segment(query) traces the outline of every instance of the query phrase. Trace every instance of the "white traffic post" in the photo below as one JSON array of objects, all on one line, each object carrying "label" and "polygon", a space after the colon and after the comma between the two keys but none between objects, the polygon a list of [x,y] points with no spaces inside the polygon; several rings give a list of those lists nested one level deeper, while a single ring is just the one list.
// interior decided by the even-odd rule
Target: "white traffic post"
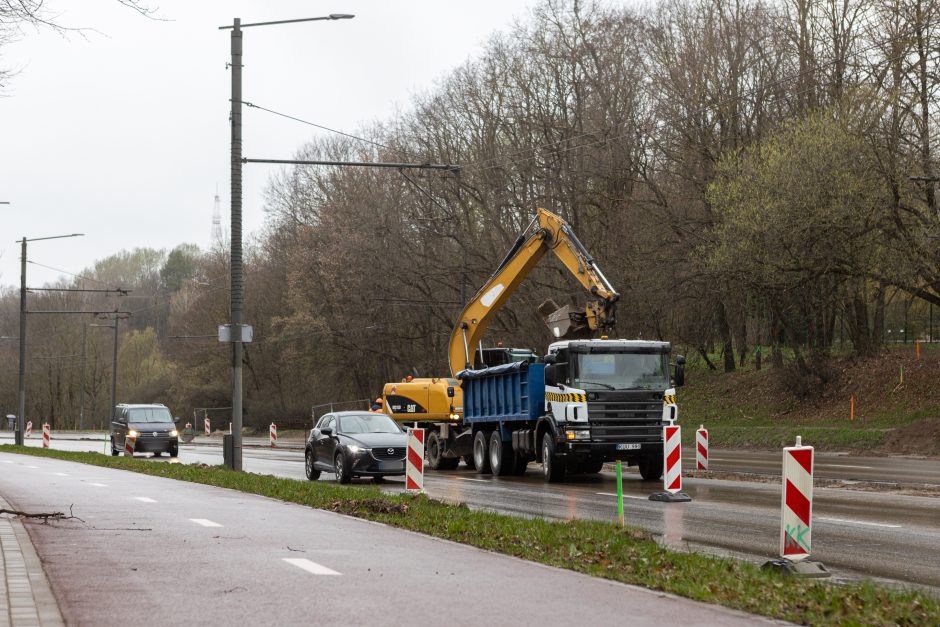
[{"label": "white traffic post", "polygon": [[47,423],[43,423],[43,448],[47,449],[50,447],[51,429],[50,425]]},{"label": "white traffic post", "polygon": [[425,430],[422,428],[408,428],[406,463],[406,491],[423,492],[424,461],[424,440]]},{"label": "white traffic post", "polygon": [[25,432],[25,436],[28,438],[31,437],[32,429],[32,422],[28,421],[26,424]]},{"label": "white traffic post", "polygon": [[276,447],[277,441],[277,428],[276,424],[272,422],[269,429],[270,443],[270,447]]},{"label": "white traffic post", "polygon": [[709,447],[708,432],[702,424],[696,432],[696,466],[697,470],[701,470],[708,471],[709,467],[708,459],[709,453]]},{"label": "white traffic post", "polygon": [[801,437],[797,435],[795,447],[784,447],[781,501],[780,550],[780,559],[769,562],[764,565],[764,569],[774,569],[788,573],[811,577],[826,577],[830,575],[820,563],[809,561],[812,543],[812,512],[814,461],[814,447],[802,445]]},{"label": "white traffic post", "polygon": [[208,417],[205,417],[204,422],[204,426],[205,436],[208,436],[207,437],[211,435],[210,420]]},{"label": "white traffic post", "polygon": [[663,474],[664,486],[664,491],[651,494],[649,500],[671,502],[684,502],[691,501],[691,497],[681,491],[682,484],[681,427],[672,423],[663,427],[664,455],[664,470]]},{"label": "white traffic post", "polygon": [[136,440],[136,436],[126,435],[125,440],[125,455],[128,456],[133,457],[135,450]]}]

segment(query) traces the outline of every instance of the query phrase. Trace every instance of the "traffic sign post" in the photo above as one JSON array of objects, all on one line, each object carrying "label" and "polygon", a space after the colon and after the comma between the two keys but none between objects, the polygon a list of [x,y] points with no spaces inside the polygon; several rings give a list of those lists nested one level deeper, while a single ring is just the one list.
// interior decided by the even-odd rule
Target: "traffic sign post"
[{"label": "traffic sign post", "polygon": [[708,465],[709,447],[708,432],[702,424],[696,432],[696,466],[697,470],[708,471],[709,469]]},{"label": "traffic sign post", "polygon": [[681,450],[681,427],[671,423],[663,427],[664,455],[664,470],[663,474],[664,484],[664,491],[651,494],[648,499],[655,501],[672,502],[687,502],[692,500],[688,494],[681,492],[682,486],[682,478],[681,469],[682,465]]},{"label": "traffic sign post", "polygon": [[406,461],[406,490],[410,492],[423,492],[424,458],[424,440],[425,430],[421,428],[409,428],[408,431]]},{"label": "traffic sign post", "polygon": [[779,536],[779,547],[780,558],[766,563],[762,568],[808,577],[826,577],[830,574],[821,563],[809,561],[812,545],[812,512],[814,461],[814,447],[802,445],[801,437],[797,436],[795,446],[783,448],[781,507],[781,522]]}]

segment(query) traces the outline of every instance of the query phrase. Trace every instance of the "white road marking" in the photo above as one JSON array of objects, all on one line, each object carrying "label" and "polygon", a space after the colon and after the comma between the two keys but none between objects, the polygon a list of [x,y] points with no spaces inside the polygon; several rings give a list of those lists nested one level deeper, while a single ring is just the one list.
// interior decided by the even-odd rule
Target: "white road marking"
[{"label": "white road marking", "polygon": [[282,558],[284,561],[310,573],[316,575],[328,575],[335,576],[342,575],[340,573],[304,558]]},{"label": "white road marking", "polygon": [[222,527],[222,525],[207,519],[189,519],[195,523],[201,525],[205,527]]},{"label": "white road marking", "polygon": [[137,500],[147,503],[156,503],[157,501],[149,497],[133,497]]},{"label": "white road marking", "polygon": [[13,464],[15,462],[8,460],[2,460],[2,464],[3,463]]},{"label": "white road marking", "polygon": [[485,479],[481,479],[465,477],[456,477],[457,479],[466,481],[483,482],[490,483],[490,481]]},{"label": "white road marking", "polygon": [[93,482],[88,484],[97,487],[108,487],[107,484]]},{"label": "white road marking", "polygon": [[37,466],[29,465],[25,465],[26,468],[34,469],[38,469],[38,467]]},{"label": "white road marking", "polygon": [[854,465],[834,464],[823,462],[818,462],[817,465],[835,468],[842,468],[865,469],[872,469],[875,467],[859,465]]},{"label": "white road marking", "polygon": [[59,476],[68,476],[68,474],[66,473],[56,472],[51,474]]},{"label": "white road marking", "polygon": [[824,517],[817,517],[817,520],[853,524],[889,528],[901,528],[902,525],[877,523],[870,522],[836,518]]},{"label": "white road marking", "polygon": [[[641,500],[648,500],[648,497],[643,497],[631,495],[624,494],[623,497],[626,498]],[[610,496],[615,497],[618,495],[615,493],[598,492],[594,494],[605,496]]]}]

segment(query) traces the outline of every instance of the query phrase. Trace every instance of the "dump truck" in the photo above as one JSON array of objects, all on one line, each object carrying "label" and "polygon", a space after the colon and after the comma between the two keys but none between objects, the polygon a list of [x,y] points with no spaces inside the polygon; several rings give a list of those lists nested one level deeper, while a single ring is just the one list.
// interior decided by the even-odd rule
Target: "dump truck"
[{"label": "dump truck", "polygon": [[[534,459],[550,467],[545,478],[557,482],[570,472],[599,472],[605,460],[620,459],[639,466],[644,478],[662,470],[662,421],[665,416],[678,417],[669,370],[670,344],[606,339],[616,325],[616,305],[620,297],[567,223],[558,214],[539,208],[534,219],[518,237],[493,274],[463,309],[451,333],[448,356],[452,375],[385,384],[385,409],[396,421],[426,428],[426,458],[431,469],[453,469],[461,459],[481,472],[504,474],[521,469]],[[555,341],[542,359],[532,350],[483,348],[483,338],[496,313],[549,251],[593,297],[584,307],[558,306],[550,298],[538,308]],[[657,367],[641,381],[633,380],[636,368]],[[676,357],[676,384],[682,384],[684,358]],[[547,432],[554,442],[546,459],[541,448]],[[514,461],[502,463],[506,452]],[[494,396],[483,394],[491,385]],[[603,339],[588,339],[600,333]],[[597,354],[597,359],[580,358]]]}]

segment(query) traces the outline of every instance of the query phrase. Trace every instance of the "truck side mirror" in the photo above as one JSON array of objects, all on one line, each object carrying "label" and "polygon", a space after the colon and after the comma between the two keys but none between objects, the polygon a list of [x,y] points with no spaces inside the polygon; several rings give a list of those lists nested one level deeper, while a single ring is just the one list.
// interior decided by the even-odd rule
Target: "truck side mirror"
[{"label": "truck side mirror", "polygon": [[557,353],[552,353],[545,355],[542,361],[546,364],[555,364],[557,361]]},{"label": "truck side mirror", "polygon": [[676,359],[675,375],[674,380],[677,387],[684,385],[684,368],[686,360],[684,356],[678,355]]},{"label": "truck side mirror", "polygon": [[552,363],[545,365],[544,376],[545,384],[548,385],[557,386],[557,365]]},{"label": "truck side mirror", "polygon": [[447,387],[447,396],[451,398],[455,397],[455,391],[454,387]]}]

